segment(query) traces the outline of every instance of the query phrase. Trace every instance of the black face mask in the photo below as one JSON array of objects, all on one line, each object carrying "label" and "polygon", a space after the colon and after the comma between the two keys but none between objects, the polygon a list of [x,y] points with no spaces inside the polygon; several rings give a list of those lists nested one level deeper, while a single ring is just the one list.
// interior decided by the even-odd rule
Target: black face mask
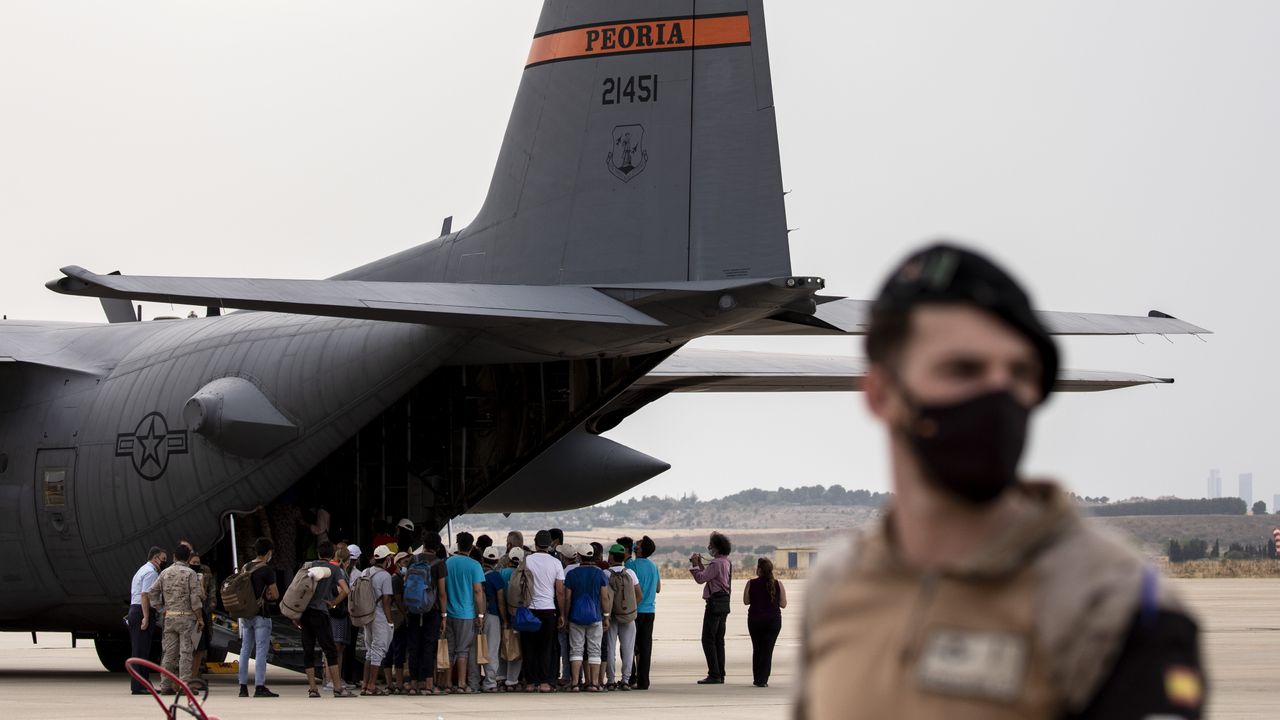
[{"label": "black face mask", "polygon": [[903,394],[914,417],[903,430],[926,478],[941,490],[975,505],[989,504],[1017,481],[1017,468],[1026,440],[1030,411],[1007,390],[994,391],[958,402],[946,404],[920,404],[911,399],[904,390]]}]

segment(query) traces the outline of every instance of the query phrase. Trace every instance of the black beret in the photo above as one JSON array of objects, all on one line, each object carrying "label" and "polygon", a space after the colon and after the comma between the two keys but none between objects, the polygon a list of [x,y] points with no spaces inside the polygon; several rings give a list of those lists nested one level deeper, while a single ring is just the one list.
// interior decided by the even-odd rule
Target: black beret
[{"label": "black beret", "polygon": [[1041,387],[1043,399],[1047,399],[1054,387],[1059,367],[1059,355],[1055,342],[1035,315],[1028,295],[1009,273],[981,254],[950,243],[940,242],[913,253],[891,273],[872,306],[871,321],[874,325],[877,315],[905,312],[919,304],[969,304],[996,316],[1029,340],[1039,353],[1042,369]]}]

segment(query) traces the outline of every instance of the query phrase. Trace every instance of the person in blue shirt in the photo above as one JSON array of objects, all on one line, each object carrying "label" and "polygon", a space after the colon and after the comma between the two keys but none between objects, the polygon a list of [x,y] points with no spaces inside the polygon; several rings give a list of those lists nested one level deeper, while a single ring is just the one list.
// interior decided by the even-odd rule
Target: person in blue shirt
[{"label": "person in blue shirt", "polygon": [[448,600],[446,608],[446,634],[454,677],[452,683],[454,693],[474,693],[475,689],[470,686],[468,676],[468,662],[471,655],[477,631],[482,628],[485,620],[484,572],[480,564],[469,556],[474,544],[474,538],[470,533],[462,532],[457,535],[457,550],[446,562],[447,572],[446,581]]},{"label": "person in blue shirt", "polygon": [[[163,548],[152,546],[148,554],[148,560],[135,573],[131,581],[130,598],[130,605],[127,622],[131,641],[131,658],[149,659],[153,642],[154,628],[144,621],[141,596],[152,586],[159,574],[160,568],[167,561],[167,554]],[[130,675],[132,695],[149,694],[150,690]],[[150,671],[145,668],[139,668],[143,680],[149,680]]]},{"label": "person in blue shirt", "polygon": [[634,572],[639,580],[642,593],[642,599],[638,606],[636,621],[635,661],[634,670],[630,681],[633,688],[639,690],[648,690],[650,685],[650,671],[652,655],[654,622],[656,613],[656,596],[661,590],[661,580],[658,566],[650,559],[656,550],[656,545],[650,537],[644,536],[635,546],[636,557],[626,562],[626,567]]},{"label": "person in blue shirt", "polygon": [[[486,693],[497,692],[497,681],[504,678],[500,673],[500,651],[503,619],[506,615],[505,589],[506,583],[496,566],[503,553],[501,548],[491,545],[483,550],[481,563],[484,571],[484,581],[482,585],[486,604],[483,625],[478,631],[483,633],[488,647],[488,658],[481,658],[477,653],[473,653],[469,663],[470,677],[468,687]],[[483,681],[479,664],[481,659],[487,659],[487,663],[483,668]]]},{"label": "person in blue shirt", "polygon": [[584,683],[590,692],[601,692],[601,682],[602,637],[608,622],[607,611],[612,603],[605,574],[594,565],[594,548],[587,544],[577,549],[579,564],[567,573],[564,584],[570,597],[569,630],[570,692],[581,691],[577,681],[583,669],[584,649],[587,668]]}]

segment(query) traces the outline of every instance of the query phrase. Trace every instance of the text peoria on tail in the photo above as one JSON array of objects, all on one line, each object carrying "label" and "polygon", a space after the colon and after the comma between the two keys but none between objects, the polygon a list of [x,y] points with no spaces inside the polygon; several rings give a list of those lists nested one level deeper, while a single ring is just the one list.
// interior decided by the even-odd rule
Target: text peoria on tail
[{"label": "text peoria on tail", "polygon": [[[605,500],[664,471],[669,465],[600,436],[668,392],[857,390],[863,367],[844,358],[681,350],[688,341],[707,335],[860,334],[866,302],[820,296],[824,280],[791,269],[764,17],[760,0],[547,0],[542,11],[487,197],[471,226],[325,280],[103,276],[73,265],[47,287],[63,294],[101,297],[110,325],[4,321],[0,335],[0,629],[62,631],[96,639],[105,661],[120,653],[127,580],[153,543],[188,536],[197,548],[212,548],[225,533],[227,515],[287,499],[299,505],[323,496],[336,525],[365,538],[371,518],[402,514],[438,523],[467,511],[526,511],[568,508]],[[1205,331],[1157,312],[1148,317],[1045,313],[1047,327],[1059,334],[1200,333]],[[185,321],[136,322],[134,299],[205,305],[209,316]],[[1063,371],[1060,390],[1097,390],[1159,381],[1131,374]]]}]

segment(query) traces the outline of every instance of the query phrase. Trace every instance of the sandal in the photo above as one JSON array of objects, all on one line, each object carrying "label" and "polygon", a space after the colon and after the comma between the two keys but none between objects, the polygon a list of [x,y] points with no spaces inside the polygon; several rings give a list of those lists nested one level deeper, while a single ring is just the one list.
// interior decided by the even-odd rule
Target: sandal
[{"label": "sandal", "polygon": [[344,688],[340,690],[336,689],[334,690],[333,695],[334,698],[352,698],[356,697],[356,694],[349,690]]},{"label": "sandal", "polygon": [[308,689],[308,698],[320,698],[321,696],[319,690],[315,688]]},{"label": "sandal", "polygon": [[598,685],[591,685],[586,687],[588,692],[597,693],[602,692],[602,688]]},{"label": "sandal", "polygon": [[577,693],[581,691],[581,688],[578,686],[573,686],[568,689],[568,692],[573,693]]}]

